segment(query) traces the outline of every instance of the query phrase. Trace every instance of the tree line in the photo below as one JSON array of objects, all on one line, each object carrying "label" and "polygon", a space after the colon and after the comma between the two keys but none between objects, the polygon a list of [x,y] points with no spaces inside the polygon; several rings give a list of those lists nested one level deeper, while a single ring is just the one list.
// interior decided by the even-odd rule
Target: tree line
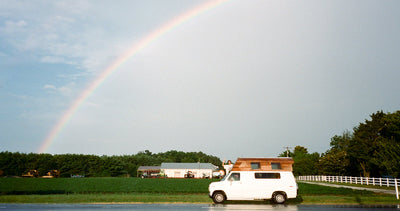
[{"label": "tree line", "polygon": [[[294,160],[293,170],[295,175],[333,175],[352,176],[375,177],[391,177],[398,178],[400,175],[400,110],[394,113],[379,111],[370,115],[370,119],[366,120],[355,127],[352,131],[346,130],[340,135],[336,135],[330,139],[330,148],[324,153],[309,153],[306,147],[296,146],[293,151],[289,151],[289,154]],[[284,158],[288,152],[284,152],[279,155]]]},{"label": "tree line", "polygon": [[[294,159],[293,171],[296,176],[303,175],[337,175],[375,177],[391,177],[398,178],[400,174],[400,110],[394,113],[379,111],[372,114],[369,119],[362,122],[351,131],[347,130],[340,135],[336,135],[330,139],[330,148],[324,153],[320,154],[316,152],[310,154],[304,146],[296,146],[293,151],[282,152],[278,157],[284,157],[288,155]],[[222,167],[221,160],[217,157],[198,152],[169,151],[161,153],[153,153],[147,150],[133,155],[113,156],[105,156],[74,154],[65,154],[59,155],[11,152],[0,152],[0,176],[19,176],[35,168],[41,176],[54,169],[59,170],[63,178],[78,174],[92,177],[125,176],[129,175],[136,176],[136,172],[139,166],[146,166],[159,165],[163,162],[201,162],[210,163]]]},{"label": "tree line", "polygon": [[147,150],[132,155],[112,156],[104,156],[77,154],[59,154],[54,155],[43,153],[39,154],[35,153],[6,152],[0,152],[0,176],[20,176],[31,170],[37,170],[40,176],[44,175],[50,170],[59,170],[61,177],[69,177],[72,175],[84,175],[87,177],[108,177],[131,176],[136,176],[137,170],[139,166],[150,166],[161,165],[162,162],[184,162],[182,163],[194,162],[211,163],[217,166],[221,166],[222,164],[219,158],[200,152],[185,152],[172,150],[160,153],[153,153]]}]

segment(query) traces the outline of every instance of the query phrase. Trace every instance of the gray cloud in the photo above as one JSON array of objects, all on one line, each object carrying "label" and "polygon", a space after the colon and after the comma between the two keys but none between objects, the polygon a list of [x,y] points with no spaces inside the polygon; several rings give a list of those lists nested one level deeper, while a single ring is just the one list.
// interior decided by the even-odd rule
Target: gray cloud
[{"label": "gray cloud", "polygon": [[[313,1],[300,3],[287,1],[231,1],[187,21],[156,40],[127,61],[92,93],[57,137],[49,151],[56,153],[70,152],[104,154],[127,154],[146,149],[155,152],[170,150],[201,151],[229,159],[241,156],[276,156],[287,146],[305,145],[312,152],[323,152],[328,149],[331,137],[355,126],[377,110],[393,111],[398,109],[399,99],[396,94],[400,91],[395,82],[399,77],[397,55],[399,55],[399,18],[396,10],[397,2],[378,3],[371,1],[364,3],[337,1],[327,2]],[[73,61],[83,71],[91,71],[95,74],[104,69],[133,43],[157,26],[173,17],[172,13],[164,14],[163,5],[156,4],[160,15],[153,20],[145,13],[153,7],[134,2],[131,7],[145,8],[145,12],[127,13],[127,8],[117,4],[87,5],[83,7],[87,14],[82,11],[59,14],[55,20],[65,24],[54,24],[54,33],[48,33],[48,39],[55,41],[42,50],[48,53],[41,57],[48,62],[60,62]],[[108,8],[116,14],[120,11],[121,16],[105,14]],[[185,10],[173,4],[177,13]],[[50,26],[48,32],[53,32]]]}]

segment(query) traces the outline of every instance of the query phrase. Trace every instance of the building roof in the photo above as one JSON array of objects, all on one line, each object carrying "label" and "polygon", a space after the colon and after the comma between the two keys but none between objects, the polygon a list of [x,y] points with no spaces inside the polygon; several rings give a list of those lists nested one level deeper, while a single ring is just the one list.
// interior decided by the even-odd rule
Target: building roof
[{"label": "building roof", "polygon": [[160,166],[141,166],[138,168],[138,171],[155,170],[160,170]]},{"label": "building roof", "polygon": [[205,169],[218,170],[218,167],[210,163],[162,163],[161,165],[161,169]]}]

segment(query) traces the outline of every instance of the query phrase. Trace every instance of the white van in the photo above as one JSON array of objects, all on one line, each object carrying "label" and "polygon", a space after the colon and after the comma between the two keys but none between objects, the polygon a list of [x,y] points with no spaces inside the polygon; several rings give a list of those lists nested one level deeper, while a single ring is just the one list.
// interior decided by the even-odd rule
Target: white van
[{"label": "white van", "polygon": [[298,187],[292,172],[290,171],[232,171],[219,182],[214,182],[209,185],[209,195],[215,203],[222,203],[226,200],[264,200],[271,199],[275,203],[283,204],[288,199],[297,197],[297,193]]}]

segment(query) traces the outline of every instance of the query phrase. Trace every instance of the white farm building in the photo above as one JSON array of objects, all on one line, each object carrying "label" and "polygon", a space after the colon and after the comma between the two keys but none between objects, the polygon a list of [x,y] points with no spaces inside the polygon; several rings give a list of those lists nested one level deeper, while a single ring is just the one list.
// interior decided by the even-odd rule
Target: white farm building
[{"label": "white farm building", "polygon": [[160,168],[163,172],[166,177],[171,178],[184,178],[185,176],[189,172],[194,175],[194,178],[212,178],[213,172],[219,170],[218,166],[216,166],[210,163],[162,163]]}]

